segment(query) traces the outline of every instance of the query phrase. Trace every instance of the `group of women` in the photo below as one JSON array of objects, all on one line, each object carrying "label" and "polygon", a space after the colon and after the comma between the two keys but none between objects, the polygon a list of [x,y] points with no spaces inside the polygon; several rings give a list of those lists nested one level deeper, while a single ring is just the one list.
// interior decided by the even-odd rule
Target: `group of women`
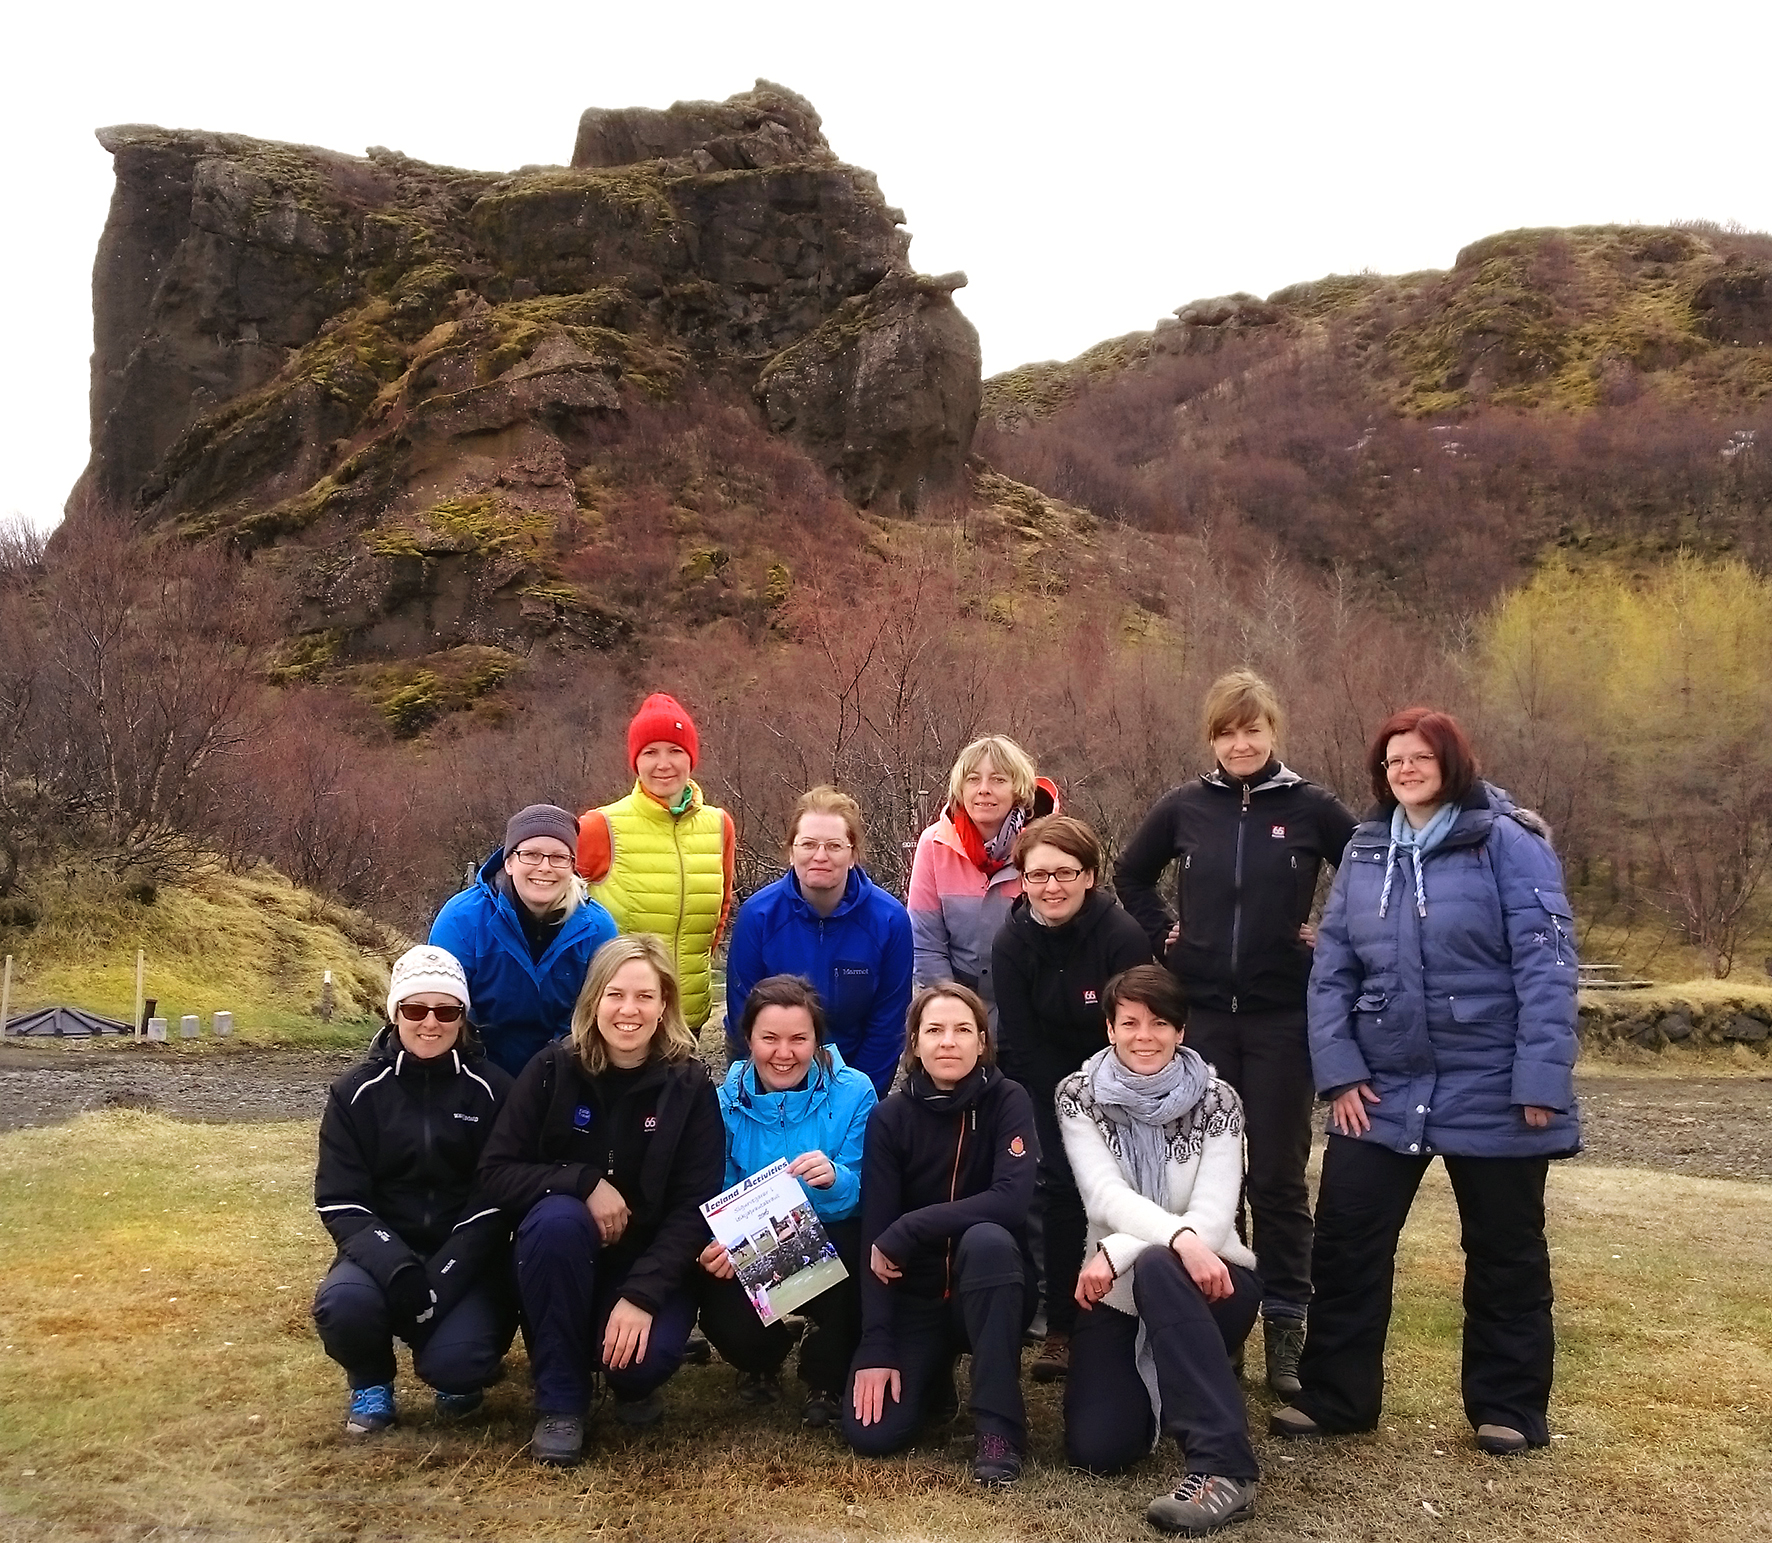
[{"label": "group of women", "polygon": [[[1089,1473],[1120,1471],[1174,1436],[1183,1472],[1146,1512],[1158,1528],[1198,1536],[1252,1515],[1259,1476],[1239,1380],[1245,1342],[1259,1314],[1277,1437],[1368,1430],[1378,1421],[1396,1242],[1426,1166],[1443,1156],[1465,1228],[1464,1405],[1480,1448],[1500,1455],[1546,1444],[1553,1350],[1543,1198],[1548,1160],[1580,1146],[1573,1089],[1575,957],[1560,868],[1542,824],[1478,776],[1468,740],[1447,714],[1412,708],[1382,725],[1368,755],[1375,808],[1363,823],[1277,759],[1281,709],[1263,681],[1240,671],[1215,682],[1204,711],[1213,768],[1160,800],[1122,850],[1109,895],[1104,847],[1011,740],[988,736],[960,753],[941,818],[922,834],[904,906],[865,874],[862,810],[828,786],[803,795],[789,823],[786,872],[739,909],[727,959],[727,1074],[717,1088],[696,1052],[732,891],[732,824],[689,779],[699,753],[693,720],[671,697],[649,697],[629,730],[633,793],[585,816],[538,804],[513,815],[501,846],[392,972],[386,1029],[332,1090],[322,1123],[316,1204],[340,1251],[314,1302],[321,1339],[352,1388],[347,1430],[366,1435],[394,1422],[394,1340],[406,1342],[445,1419],[476,1408],[521,1325],[534,1384],[536,1460],[577,1463],[599,1389],[625,1424],[650,1424],[698,1322],[752,1404],[776,1401],[797,1328],[805,1424],[837,1427],[858,1454],[887,1455],[957,1412],[956,1361],[966,1354],[978,1482],[1013,1483],[1027,1451],[1021,1346],[1044,1296],[1046,1330],[1031,1375],[1064,1380],[1066,1457]],[[801,1184],[849,1274],[787,1322],[764,1323],[700,1210],[717,1193],[781,1160]],[[1328,1144],[1313,1222],[1306,1171],[1314,1098],[1328,1100]],[[1320,922],[1310,923],[1323,865],[1337,870]],[[1157,886],[1174,865],[1174,911]]]}]

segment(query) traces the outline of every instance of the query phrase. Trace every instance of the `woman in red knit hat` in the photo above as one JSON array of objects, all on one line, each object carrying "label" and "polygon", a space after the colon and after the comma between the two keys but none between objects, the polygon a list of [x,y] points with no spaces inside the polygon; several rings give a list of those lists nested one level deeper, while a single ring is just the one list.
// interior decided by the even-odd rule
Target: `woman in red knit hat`
[{"label": "woman in red knit hat", "polygon": [[711,954],[725,930],[733,894],[736,838],[732,819],[724,810],[707,805],[691,774],[700,758],[698,736],[692,717],[674,697],[659,692],[647,697],[627,729],[628,759],[637,781],[627,797],[584,814],[579,821],[578,870],[623,933],[653,932],[662,938],[676,965],[688,1027],[699,1031],[711,1006]]}]

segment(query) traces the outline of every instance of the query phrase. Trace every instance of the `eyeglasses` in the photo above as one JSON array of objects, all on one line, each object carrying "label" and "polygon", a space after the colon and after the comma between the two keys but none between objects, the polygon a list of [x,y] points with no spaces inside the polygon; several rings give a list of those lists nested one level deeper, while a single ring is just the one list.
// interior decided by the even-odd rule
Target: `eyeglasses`
[{"label": "eyeglasses", "polygon": [[400,1002],[397,1007],[397,1013],[402,1019],[415,1024],[423,1022],[427,1017],[434,1016],[440,1024],[454,1024],[463,1017],[465,1010],[459,1003],[440,1006],[411,1002]]},{"label": "eyeglasses", "polygon": [[511,854],[516,861],[523,866],[532,868],[544,866],[551,869],[568,869],[574,864],[573,854],[563,854],[542,852],[531,850],[522,850]]},{"label": "eyeglasses", "polygon": [[1388,772],[1403,768],[1414,768],[1420,766],[1431,766],[1437,763],[1437,756],[1430,752],[1408,754],[1387,759],[1382,763]]},{"label": "eyeglasses", "polygon": [[1068,885],[1077,881],[1085,871],[1079,867],[1064,867],[1050,870],[1031,870],[1024,873],[1023,878],[1027,886],[1036,888],[1043,887],[1051,880],[1055,879],[1062,885]]},{"label": "eyeglasses", "polygon": [[793,844],[793,851],[800,856],[824,855],[839,856],[852,849],[852,843],[846,840],[796,840]]}]

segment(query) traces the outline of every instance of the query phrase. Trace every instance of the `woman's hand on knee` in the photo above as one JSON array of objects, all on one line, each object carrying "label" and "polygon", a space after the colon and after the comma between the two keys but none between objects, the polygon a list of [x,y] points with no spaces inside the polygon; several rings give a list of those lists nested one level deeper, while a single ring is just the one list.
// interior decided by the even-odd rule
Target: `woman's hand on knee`
[{"label": "woman's hand on knee", "polygon": [[901,1374],[896,1368],[867,1368],[857,1370],[853,1382],[852,1401],[857,1422],[864,1426],[880,1422],[884,1416],[888,1392],[893,1403],[899,1401],[902,1395]]},{"label": "woman's hand on knee", "polygon": [[617,1242],[624,1233],[630,1218],[630,1210],[620,1191],[606,1179],[601,1179],[587,1198],[586,1203],[603,1243],[607,1245]]},{"label": "woman's hand on knee", "polygon": [[1111,1288],[1116,1278],[1115,1273],[1106,1253],[1098,1250],[1079,1273],[1075,1295],[1075,1299],[1081,1308],[1088,1310],[1104,1298]]},{"label": "woman's hand on knee", "polygon": [[1337,1132],[1345,1136],[1363,1134],[1372,1128],[1365,1108],[1366,1104],[1376,1105],[1381,1101],[1368,1084],[1360,1083],[1347,1089],[1333,1100],[1331,1106],[1331,1120]]},{"label": "woman's hand on knee", "polygon": [[717,1279],[733,1279],[736,1273],[731,1263],[729,1252],[724,1245],[717,1240],[712,1240],[702,1251],[698,1258],[699,1265],[711,1276]]},{"label": "woman's hand on knee", "polygon": [[643,1359],[647,1351],[653,1315],[624,1298],[617,1301],[606,1323],[603,1347],[603,1363],[612,1369],[622,1369]]},{"label": "woman's hand on knee", "polygon": [[1220,1301],[1232,1295],[1234,1287],[1229,1270],[1221,1258],[1192,1231],[1185,1230],[1178,1233],[1170,1246],[1207,1301]]}]

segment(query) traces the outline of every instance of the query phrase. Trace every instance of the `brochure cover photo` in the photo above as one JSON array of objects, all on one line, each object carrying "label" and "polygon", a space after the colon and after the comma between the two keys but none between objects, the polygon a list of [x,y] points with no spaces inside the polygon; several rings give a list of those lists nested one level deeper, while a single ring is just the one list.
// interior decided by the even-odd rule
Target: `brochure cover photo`
[{"label": "brochure cover photo", "polygon": [[799,1181],[787,1173],[787,1159],[781,1159],[701,1206],[716,1239],[724,1245],[738,1276],[763,1324],[771,1324],[847,1277],[846,1270]]}]

